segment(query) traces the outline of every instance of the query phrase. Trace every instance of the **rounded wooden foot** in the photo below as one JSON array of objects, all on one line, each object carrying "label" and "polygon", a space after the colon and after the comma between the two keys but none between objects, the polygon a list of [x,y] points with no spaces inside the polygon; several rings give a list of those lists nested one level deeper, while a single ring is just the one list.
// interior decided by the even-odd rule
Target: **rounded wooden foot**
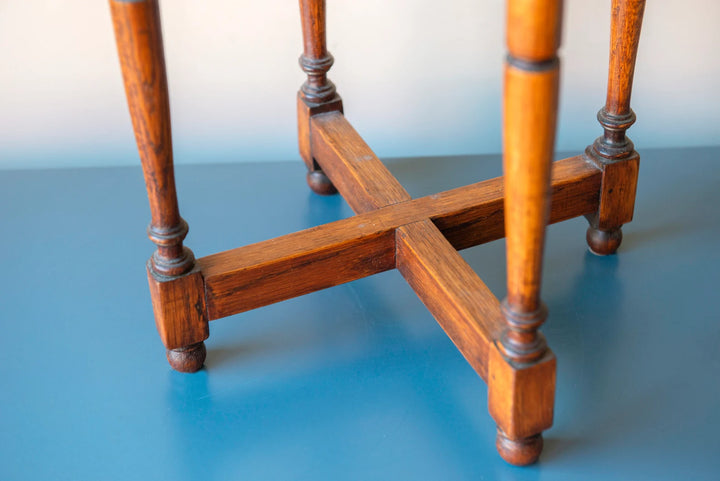
[{"label": "rounded wooden foot", "polygon": [[308,171],[306,178],[308,186],[316,193],[322,195],[329,195],[336,194],[337,190],[328,177],[320,170]]},{"label": "rounded wooden foot", "polygon": [[591,226],[587,228],[586,238],[590,251],[594,254],[604,256],[614,254],[620,246],[622,239],[622,230],[619,228],[607,231],[598,229]]},{"label": "rounded wooden foot", "polygon": [[206,348],[204,342],[200,342],[183,348],[167,350],[167,358],[169,363],[173,369],[179,372],[188,373],[196,372],[201,369],[206,357]]},{"label": "rounded wooden foot", "polygon": [[507,462],[513,465],[520,466],[530,465],[537,461],[541,453],[543,446],[543,441],[542,434],[539,434],[518,440],[509,439],[501,430],[497,430],[496,447],[501,457]]}]

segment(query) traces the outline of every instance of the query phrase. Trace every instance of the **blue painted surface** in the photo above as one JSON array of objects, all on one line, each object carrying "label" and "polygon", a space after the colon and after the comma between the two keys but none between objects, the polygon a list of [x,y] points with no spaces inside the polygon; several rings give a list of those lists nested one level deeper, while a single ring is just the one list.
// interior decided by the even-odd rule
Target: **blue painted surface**
[{"label": "blue painted surface", "polygon": [[[397,479],[488,480],[667,479],[718,480],[720,471],[720,309],[715,301],[720,283],[720,169],[717,164],[720,148],[644,152],[635,221],[626,227],[620,255],[601,259],[586,253],[582,218],[549,228],[543,295],[551,313],[544,331],[559,360],[555,427],[546,433],[546,450],[538,466],[517,469],[502,462],[493,450],[495,427],[486,410],[486,389],[396,271],[390,272],[211,323],[206,369],[191,376],[170,371],[154,327],[143,265],[153,248],[143,234],[149,215],[139,168],[117,168],[0,172],[0,218],[3,261],[0,273],[0,327],[5,338],[0,354],[0,480]],[[180,206],[191,227],[188,244],[200,256],[348,216],[351,212],[339,197],[323,198],[308,193],[300,161],[289,163],[179,167]],[[499,174],[496,157],[394,161],[389,167],[415,197]],[[464,256],[497,295],[504,295],[504,243],[496,242],[462,252]]]}]

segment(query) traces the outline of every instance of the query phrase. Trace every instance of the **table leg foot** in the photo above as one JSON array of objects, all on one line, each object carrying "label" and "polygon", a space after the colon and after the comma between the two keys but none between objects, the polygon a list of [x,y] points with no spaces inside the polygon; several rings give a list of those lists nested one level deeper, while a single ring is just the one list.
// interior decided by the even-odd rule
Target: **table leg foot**
[{"label": "table leg foot", "polygon": [[543,449],[543,439],[542,434],[540,434],[516,440],[508,438],[500,429],[497,430],[496,445],[499,455],[507,462],[516,466],[524,466],[536,463]]},{"label": "table leg foot", "polygon": [[542,433],[520,439],[509,439],[502,430],[498,429],[495,445],[502,458],[509,463],[515,466],[525,466],[537,462],[543,447]]},{"label": "table leg foot", "polygon": [[338,191],[327,176],[320,170],[314,170],[312,171],[308,171],[306,179],[308,185],[312,191],[320,195],[332,195],[337,193]]},{"label": "table leg foot", "polygon": [[168,349],[166,354],[169,363],[173,369],[179,372],[188,373],[196,372],[202,368],[205,360],[207,351],[204,342],[200,342],[186,347],[175,349]]},{"label": "table leg foot", "polygon": [[615,254],[622,241],[623,235],[620,227],[610,230],[602,230],[591,225],[587,228],[586,239],[590,252],[596,255],[603,256]]}]

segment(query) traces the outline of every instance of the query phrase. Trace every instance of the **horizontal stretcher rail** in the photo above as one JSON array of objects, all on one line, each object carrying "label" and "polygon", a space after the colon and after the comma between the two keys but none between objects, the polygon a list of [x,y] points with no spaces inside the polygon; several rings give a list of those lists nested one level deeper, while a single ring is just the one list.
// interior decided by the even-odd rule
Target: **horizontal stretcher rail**
[{"label": "horizontal stretcher rail", "polygon": [[332,112],[311,117],[311,132],[312,152],[323,171],[356,214],[367,212],[390,205],[411,200],[410,196],[400,183],[389,171],[340,112]]},{"label": "horizontal stretcher rail", "polygon": [[[500,177],[440,193],[397,203],[348,218],[276,238],[200,258],[196,261],[204,279],[208,319],[213,320],[256,308],[395,268],[395,232],[399,227],[429,218],[457,250],[504,237],[502,177]],[[551,223],[591,213],[597,210],[602,172],[580,155],[555,162],[553,166]]]},{"label": "horizontal stretcher rail", "polygon": [[396,242],[397,268],[461,353],[481,377],[487,382],[488,361],[488,350],[492,342],[499,337],[506,323],[502,314],[499,301],[430,219],[400,226],[396,232]]}]

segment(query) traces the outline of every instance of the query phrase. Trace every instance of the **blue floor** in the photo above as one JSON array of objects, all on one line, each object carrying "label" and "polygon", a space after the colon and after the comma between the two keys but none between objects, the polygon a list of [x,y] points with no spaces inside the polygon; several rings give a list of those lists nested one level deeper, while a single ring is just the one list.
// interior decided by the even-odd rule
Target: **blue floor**
[{"label": "blue floor", "polygon": [[[4,256],[0,273],[0,328],[5,339],[0,354],[0,480],[378,480],[563,480],[720,479],[720,248],[720,148],[643,151],[635,221],[625,228],[625,240],[618,256],[599,258],[585,251],[585,220],[577,219],[549,228],[543,295],[551,313],[544,331],[559,360],[555,426],[545,434],[546,448],[539,464],[526,468],[510,467],[497,456],[494,446],[495,426],[487,412],[486,386],[467,364],[397,272],[390,272],[211,323],[206,369],[190,376],[170,371],[154,326],[143,264],[153,249],[144,232],[149,215],[140,168],[119,168],[0,172],[0,247]],[[198,257],[352,215],[342,198],[313,196],[304,185],[304,167],[299,162],[179,167],[180,206],[191,227],[187,242]],[[415,197],[500,174],[497,157],[395,160],[388,167]],[[501,241],[463,251],[463,256],[497,295],[504,296],[504,246]]]}]

